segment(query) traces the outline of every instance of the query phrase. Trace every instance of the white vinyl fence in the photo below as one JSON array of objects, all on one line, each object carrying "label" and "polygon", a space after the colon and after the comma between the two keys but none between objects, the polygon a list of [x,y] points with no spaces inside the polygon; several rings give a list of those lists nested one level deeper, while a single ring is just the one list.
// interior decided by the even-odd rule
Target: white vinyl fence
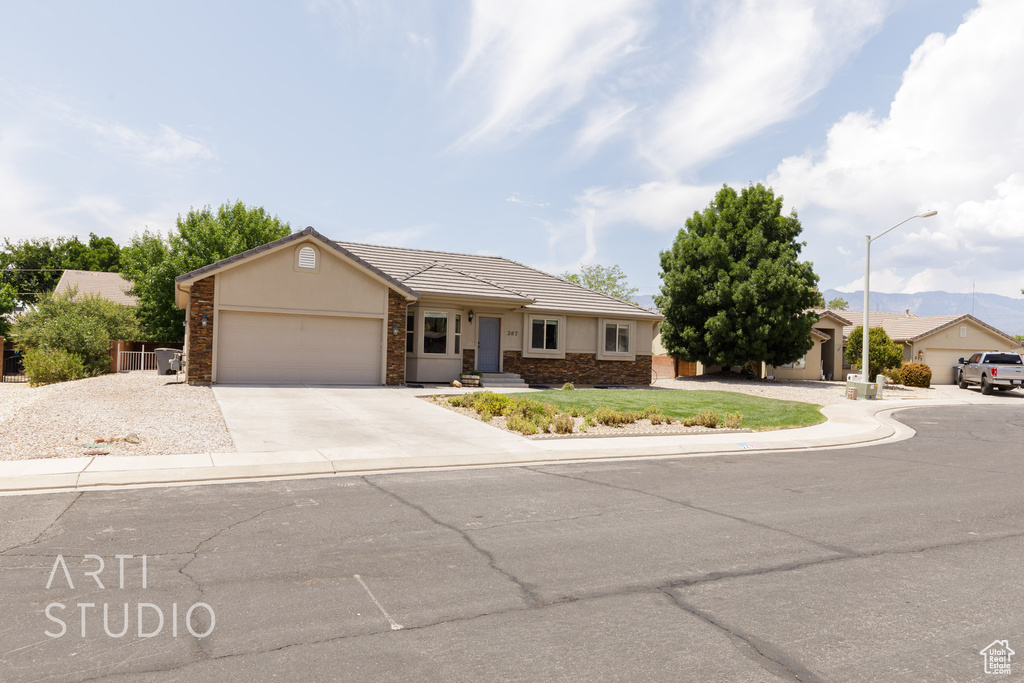
[{"label": "white vinyl fence", "polygon": [[126,372],[144,370],[157,370],[156,356],[155,352],[127,351],[122,351],[118,352],[117,372]]}]

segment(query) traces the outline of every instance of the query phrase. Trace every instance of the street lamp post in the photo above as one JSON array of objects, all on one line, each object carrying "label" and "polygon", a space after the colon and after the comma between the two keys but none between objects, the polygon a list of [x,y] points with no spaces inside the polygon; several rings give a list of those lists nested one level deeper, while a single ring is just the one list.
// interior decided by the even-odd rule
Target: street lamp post
[{"label": "street lamp post", "polygon": [[905,223],[916,218],[925,218],[935,216],[938,211],[930,210],[907,218],[881,233],[875,236],[866,235],[866,249],[863,310],[862,347],[862,363],[861,370],[863,374],[863,382],[867,383],[871,382],[868,376],[869,362],[869,306],[870,276],[870,251],[871,243]]}]

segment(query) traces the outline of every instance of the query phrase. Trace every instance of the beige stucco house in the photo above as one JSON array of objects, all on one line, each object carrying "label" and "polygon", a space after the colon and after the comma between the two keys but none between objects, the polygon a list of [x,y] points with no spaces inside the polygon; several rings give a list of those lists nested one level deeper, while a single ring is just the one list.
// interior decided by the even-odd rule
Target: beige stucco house
[{"label": "beige stucco house", "polygon": [[561,383],[643,385],[650,383],[652,339],[663,316],[501,257],[450,253],[332,241],[310,228],[176,278],[176,304],[187,311],[186,338],[188,383],[326,383],[376,385],[450,381],[466,371],[516,374],[528,383],[557,384]]},{"label": "beige stucco house", "polygon": [[[923,363],[931,367],[933,384],[953,384],[955,380],[954,368],[960,357],[967,357],[976,352],[1008,350],[1018,345],[1016,338],[989,325],[969,314],[934,316],[918,316],[905,311],[901,313],[885,312],[869,312],[869,328],[882,327],[893,340],[903,346],[903,361]],[[844,337],[848,336],[855,327],[862,324],[862,312],[848,312],[852,322],[843,329]]]}]

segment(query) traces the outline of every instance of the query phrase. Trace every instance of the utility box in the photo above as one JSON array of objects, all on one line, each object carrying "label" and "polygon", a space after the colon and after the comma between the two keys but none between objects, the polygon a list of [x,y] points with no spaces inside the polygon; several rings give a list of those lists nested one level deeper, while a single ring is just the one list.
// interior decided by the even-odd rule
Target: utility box
[{"label": "utility box", "polygon": [[172,362],[177,354],[181,353],[180,349],[159,348],[155,350],[155,355],[158,375],[162,375],[175,374],[175,370],[172,367]]},{"label": "utility box", "polygon": [[853,400],[876,400],[879,396],[879,385],[876,383],[872,383],[860,381],[847,381],[846,385],[847,393],[847,398]]}]

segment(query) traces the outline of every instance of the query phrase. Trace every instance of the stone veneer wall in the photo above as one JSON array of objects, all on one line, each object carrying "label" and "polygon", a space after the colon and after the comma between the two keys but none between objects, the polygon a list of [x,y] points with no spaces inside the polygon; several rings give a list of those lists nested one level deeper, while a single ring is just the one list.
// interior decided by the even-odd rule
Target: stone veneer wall
[{"label": "stone veneer wall", "polygon": [[523,358],[520,351],[503,351],[503,371],[519,374],[525,382],[533,384],[563,384],[568,381],[577,384],[611,384],[637,386],[649,386],[652,379],[652,355],[637,355],[635,361],[611,361],[597,360],[594,354],[580,353],[566,353],[564,359],[539,358]]},{"label": "stone veneer wall", "polygon": [[[189,338],[187,353],[186,376],[187,383],[191,385],[211,384],[212,378],[212,366],[213,348],[215,276],[210,276],[193,283],[190,292],[190,303],[188,320]],[[202,316],[205,312],[207,316],[207,326],[202,326]]]},{"label": "stone veneer wall", "polygon": [[[406,343],[407,321],[407,302],[404,296],[394,291],[389,289],[388,305],[387,344],[386,375],[385,383],[389,386],[397,386],[404,385],[406,380]],[[396,324],[398,328],[398,335],[391,332]]]},{"label": "stone veneer wall", "polygon": [[462,373],[470,372],[475,370],[475,349],[463,349],[462,352],[463,356],[462,361]]}]

